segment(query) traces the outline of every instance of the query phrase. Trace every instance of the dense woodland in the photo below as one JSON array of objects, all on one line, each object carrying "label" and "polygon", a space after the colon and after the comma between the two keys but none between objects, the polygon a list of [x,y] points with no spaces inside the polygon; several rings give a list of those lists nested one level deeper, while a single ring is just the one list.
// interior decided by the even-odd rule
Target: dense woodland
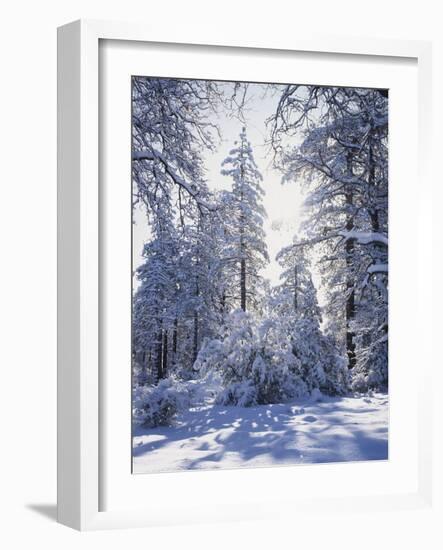
[{"label": "dense woodland", "polygon": [[[143,249],[143,261],[134,274],[138,282],[133,298],[133,364],[134,420],[149,426],[170,422],[177,409],[191,405],[193,397],[190,382],[213,388],[216,404],[244,406],[282,402],[318,391],[333,396],[388,388],[388,98],[385,90],[294,85],[268,85],[263,88],[277,99],[275,112],[267,119],[267,144],[273,164],[281,173],[282,185],[301,186],[306,197],[300,231],[280,249],[276,259],[281,267],[280,284],[273,285],[261,275],[270,259],[265,239],[263,198],[266,186],[254,160],[242,112],[247,84],[133,77],[133,149],[132,170],[134,207],[145,209],[150,238]],[[213,191],[205,170],[204,154],[219,147],[221,130],[213,114],[222,111],[239,118],[239,136],[219,169],[229,184],[224,190]]]}]

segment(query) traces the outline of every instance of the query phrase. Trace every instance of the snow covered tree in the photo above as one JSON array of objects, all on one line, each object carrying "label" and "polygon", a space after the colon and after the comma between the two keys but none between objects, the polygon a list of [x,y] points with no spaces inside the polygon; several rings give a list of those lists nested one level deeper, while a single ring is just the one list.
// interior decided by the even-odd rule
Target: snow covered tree
[{"label": "snow covered tree", "polygon": [[219,319],[218,304],[218,283],[221,269],[216,241],[215,226],[216,221],[212,213],[197,212],[194,221],[183,228],[183,235],[181,241],[181,268],[182,290],[181,295],[182,307],[190,325],[192,345],[190,356],[193,364],[197,356],[202,339],[214,335],[217,330],[217,323]]},{"label": "snow covered tree", "polygon": [[243,406],[281,402],[306,394],[307,388],[303,381],[296,373],[297,361],[291,350],[290,341],[281,329],[281,324],[277,318],[267,319],[260,322],[255,321],[250,313],[237,309],[230,314],[228,321],[224,326],[221,335],[217,338],[206,342],[199,354],[196,365],[203,373],[216,372],[221,376],[222,387],[217,399],[219,403]]},{"label": "snow covered tree", "polygon": [[321,314],[317,299],[316,290],[312,280],[312,276],[310,270],[310,261],[308,256],[305,251],[305,247],[299,243],[295,237],[292,244],[280,250],[276,258],[283,270],[280,276],[281,284],[278,290],[288,295],[288,306],[294,310],[294,314],[300,316],[311,317],[321,322]]},{"label": "snow covered tree", "polygon": [[[342,336],[346,350],[349,368],[354,370],[369,340],[380,343],[386,340],[387,324],[382,323],[377,331],[362,338],[361,332],[369,327],[360,321],[362,309],[374,308],[378,311],[377,317],[384,318],[387,311],[387,110],[387,96],[377,90],[306,86],[287,86],[282,93],[276,114],[271,121],[272,140],[279,164],[284,173],[284,181],[297,180],[308,189],[306,204],[309,216],[304,226],[307,245],[316,247],[320,257],[319,262],[328,299],[326,311],[327,322],[334,322],[334,331]],[[282,138],[303,134],[302,142],[295,147],[287,148]]]},{"label": "snow covered tree", "polygon": [[202,211],[213,208],[205,196],[203,152],[213,151],[220,136],[220,131],[214,116],[222,105],[226,111],[241,118],[248,84],[197,80],[133,76],[132,81],[132,152],[133,188],[134,204],[141,203],[146,206],[148,213],[155,209],[157,202],[165,199],[170,202],[176,197],[180,211],[188,201],[194,202]]},{"label": "snow covered tree", "polygon": [[[158,236],[145,245],[144,254],[146,261],[137,269],[137,277],[142,282],[134,297],[134,350],[149,350],[152,346],[151,342],[158,341],[157,333],[162,335],[161,353],[153,352],[155,356],[162,356],[162,368],[156,370],[159,379],[172,369],[186,378],[192,377],[193,373],[192,367],[203,339],[215,336],[221,321],[220,302],[220,287],[222,264],[218,256],[220,251],[218,242],[217,225],[218,220],[213,212],[202,213],[194,205],[195,211],[192,216],[187,212],[188,218],[186,225],[175,227],[171,221],[158,217],[163,222],[156,225]],[[159,310],[161,314],[152,314]],[[139,358],[141,352],[136,352]]]},{"label": "snow covered tree", "polygon": [[177,295],[178,285],[176,271],[177,250],[175,233],[172,224],[168,225],[157,230],[152,240],[144,246],[144,253],[145,261],[137,270],[137,274],[140,284],[134,296],[133,307],[133,350],[136,357],[140,358],[139,365],[141,372],[140,382],[144,382],[148,373],[156,380],[166,377],[168,364],[168,334],[177,316]]},{"label": "snow covered tree", "polygon": [[333,339],[323,333],[320,325],[321,321],[321,313],[317,298],[317,292],[313,282],[310,270],[310,261],[306,251],[306,246],[302,246],[295,237],[293,243],[289,246],[285,247],[278,253],[277,258],[283,269],[280,277],[282,282],[274,291],[270,306],[273,315],[277,316],[291,343],[292,352],[296,359],[296,371],[311,392],[316,389],[335,394],[345,393],[348,388],[347,362],[342,359]]},{"label": "snow covered tree", "polygon": [[202,196],[202,183],[204,172],[202,157],[202,150],[212,150],[217,129],[209,120],[209,113],[215,109],[214,105],[217,100],[217,84],[209,81],[133,77],[132,83],[133,161],[134,203],[141,202],[146,205],[148,212],[152,212],[159,201],[165,200],[172,202],[173,196],[177,196],[180,210],[188,200],[196,202],[200,208],[211,208]]},{"label": "snow covered tree", "polygon": [[[145,250],[146,262],[138,271],[138,276],[144,280],[134,299],[134,353],[136,368],[146,364],[146,357],[162,356],[163,367],[156,370],[159,379],[170,366],[190,373],[202,339],[210,334],[222,299],[220,291],[220,262],[217,255],[221,250],[217,224],[219,219],[214,196],[208,191],[203,160],[204,153],[213,150],[219,130],[212,116],[220,104],[236,113],[240,112],[244,96],[243,85],[189,80],[133,77],[133,149],[132,158],[134,206],[144,205],[152,237]],[[169,252],[171,258],[164,261],[174,265],[174,281],[168,280],[171,285],[168,291],[175,301],[175,309],[168,305],[168,319],[161,315],[162,328],[152,332],[152,313],[145,313],[144,304],[151,308],[152,302],[165,301],[157,291],[155,280],[165,283],[165,275],[151,273],[158,261],[152,262],[153,250],[161,242],[165,258]],[[166,246],[164,236],[168,231],[173,237],[169,240],[171,247]],[[156,344],[157,353],[147,343],[149,339]],[[159,333],[163,343],[157,343]],[[180,365],[175,361],[180,356]]]},{"label": "snow covered tree", "polygon": [[240,308],[244,311],[250,307],[256,307],[261,280],[259,273],[269,260],[265,239],[263,224],[266,213],[262,204],[262,199],[264,192],[261,186],[262,178],[254,159],[251,146],[247,139],[245,127],[240,134],[240,139],[223,162],[222,174],[231,177],[233,181],[231,194],[225,194],[229,215],[226,225],[227,254],[233,277],[238,283],[238,295]]}]

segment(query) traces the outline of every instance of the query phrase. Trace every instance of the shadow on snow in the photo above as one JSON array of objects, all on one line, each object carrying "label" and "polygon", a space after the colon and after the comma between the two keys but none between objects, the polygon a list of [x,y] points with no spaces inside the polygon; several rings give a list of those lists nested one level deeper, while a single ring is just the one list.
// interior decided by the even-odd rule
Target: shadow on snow
[{"label": "shadow on snow", "polygon": [[323,402],[305,404],[306,412],[298,402],[287,404],[264,405],[248,408],[217,406],[202,406],[191,409],[181,416],[174,427],[147,429],[137,428],[134,432],[135,437],[147,435],[150,441],[133,446],[133,454],[135,458],[154,452],[159,452],[168,445],[177,444],[182,449],[188,449],[193,456],[182,460],[179,469],[193,469],[223,467],[235,456],[236,462],[246,466],[248,462],[263,457],[262,465],[353,461],[388,459],[387,425],[371,421],[371,415],[380,409],[360,399],[355,400],[356,407],[348,406],[353,403],[352,398],[326,398]]}]

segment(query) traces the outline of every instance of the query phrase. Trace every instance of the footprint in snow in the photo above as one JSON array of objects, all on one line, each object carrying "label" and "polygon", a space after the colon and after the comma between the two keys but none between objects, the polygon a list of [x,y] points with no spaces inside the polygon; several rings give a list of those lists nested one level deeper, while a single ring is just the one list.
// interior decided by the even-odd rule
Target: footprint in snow
[{"label": "footprint in snow", "polygon": [[306,415],[308,416],[303,417],[303,419],[305,422],[312,423],[316,421],[317,421],[317,417],[310,415]]}]

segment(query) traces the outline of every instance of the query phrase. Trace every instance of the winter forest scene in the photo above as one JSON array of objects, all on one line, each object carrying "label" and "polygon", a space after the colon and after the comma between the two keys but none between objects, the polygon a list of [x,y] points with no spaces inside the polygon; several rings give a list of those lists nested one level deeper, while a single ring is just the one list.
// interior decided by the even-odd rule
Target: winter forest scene
[{"label": "winter forest scene", "polygon": [[132,249],[133,279],[132,312],[132,465],[134,474],[195,470],[377,460],[388,459],[388,90],[311,85],[231,82],[134,76],[132,80]]}]

